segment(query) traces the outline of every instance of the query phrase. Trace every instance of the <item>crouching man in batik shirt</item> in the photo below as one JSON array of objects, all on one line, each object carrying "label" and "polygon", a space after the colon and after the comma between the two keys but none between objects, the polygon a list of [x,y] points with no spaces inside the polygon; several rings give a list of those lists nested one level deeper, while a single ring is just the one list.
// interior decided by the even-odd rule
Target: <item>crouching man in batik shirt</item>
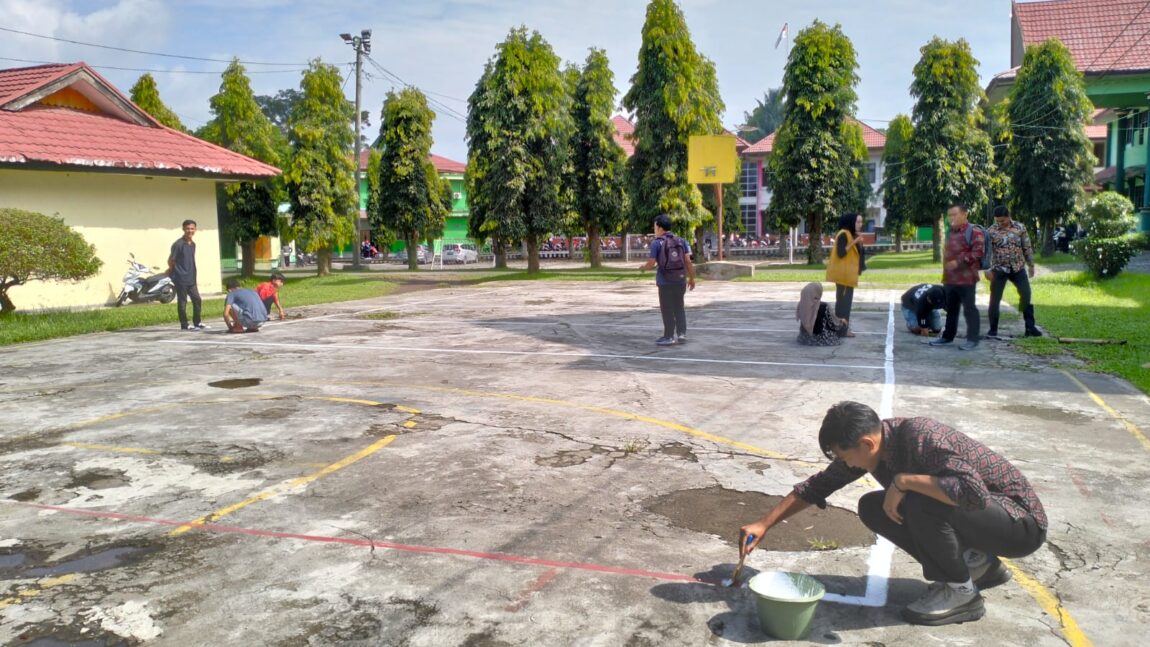
[{"label": "crouching man in batik shirt", "polygon": [[903,618],[913,624],[940,625],[977,620],[986,612],[980,591],[1007,582],[1011,576],[998,557],[1023,557],[1036,551],[1045,541],[1048,522],[1043,507],[1026,478],[1010,462],[981,443],[952,428],[926,417],[882,419],[867,405],[848,401],[835,404],[826,414],[819,432],[819,446],[832,463],[824,470],[801,483],[761,520],[740,528],[740,546],[749,554],[775,524],[812,504],[825,508],[828,496],[869,472],[885,489],[864,494],[858,504],[858,514],[867,527],[904,550],[922,565],[924,577],[932,582],[923,596],[902,610]]}]

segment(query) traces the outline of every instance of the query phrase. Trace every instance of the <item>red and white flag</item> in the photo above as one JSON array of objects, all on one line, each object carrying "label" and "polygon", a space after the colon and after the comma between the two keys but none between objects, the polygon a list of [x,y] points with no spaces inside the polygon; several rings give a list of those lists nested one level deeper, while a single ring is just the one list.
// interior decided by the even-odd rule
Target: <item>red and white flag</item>
[{"label": "red and white flag", "polygon": [[788,35],[788,23],[785,22],[778,36],[774,47],[776,50],[783,40],[787,39]]}]

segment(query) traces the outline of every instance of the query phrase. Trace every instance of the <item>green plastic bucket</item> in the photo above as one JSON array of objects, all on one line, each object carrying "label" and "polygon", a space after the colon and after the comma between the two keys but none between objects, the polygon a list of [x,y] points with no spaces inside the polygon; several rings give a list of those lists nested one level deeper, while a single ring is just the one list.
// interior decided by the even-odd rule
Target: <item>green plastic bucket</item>
[{"label": "green plastic bucket", "polygon": [[817,579],[804,574],[776,571],[768,571],[757,574],[749,580],[748,587],[754,593],[759,621],[763,630],[772,637],[785,640],[798,640],[806,637],[809,632],[816,607],[825,594],[825,587]]}]

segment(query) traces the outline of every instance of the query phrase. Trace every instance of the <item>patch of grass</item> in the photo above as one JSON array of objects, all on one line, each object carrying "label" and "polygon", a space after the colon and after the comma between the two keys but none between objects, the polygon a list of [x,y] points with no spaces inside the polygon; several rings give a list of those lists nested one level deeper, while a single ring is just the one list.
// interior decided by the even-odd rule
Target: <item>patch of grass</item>
[{"label": "patch of grass", "polygon": [[551,280],[574,281],[654,281],[654,270],[641,273],[635,269],[629,269],[614,267],[593,268],[580,268],[549,270],[542,270],[535,274],[530,274],[523,270],[512,269],[498,270],[492,270],[478,278],[476,282],[513,281],[544,281]]},{"label": "patch of grass", "polygon": [[387,320],[400,317],[403,314],[393,311],[384,311],[382,312],[374,312],[361,314],[356,318],[370,320]]},{"label": "patch of grass", "polygon": [[[1036,317],[1039,324],[1055,337],[1127,340],[1125,345],[1063,344],[1050,337],[1019,339],[1016,343],[1024,351],[1037,355],[1051,355],[1068,352],[1085,361],[1089,369],[1118,376],[1129,381],[1145,393],[1150,393],[1150,374],[1141,366],[1150,360],[1150,337],[1147,333],[1147,322],[1150,317],[1150,275],[1125,272],[1114,278],[1097,282],[1085,272],[1066,271],[1038,277],[1032,283]],[[1017,304],[1013,291],[1008,289],[1005,299]]]},{"label": "patch of grass", "polygon": [[643,449],[644,445],[641,441],[635,440],[631,440],[624,445],[622,449],[625,455],[628,455],[637,453]]},{"label": "patch of grass", "polygon": [[[16,312],[0,319],[0,346],[99,332],[112,331],[167,324],[178,325],[176,304],[149,303],[91,309],[26,313]],[[289,277],[280,292],[280,298],[286,309],[296,306],[371,298],[385,295],[394,290],[395,284],[384,277],[368,275],[361,276]],[[223,298],[204,299],[202,317],[209,325],[222,324]],[[243,281],[245,287],[254,287],[264,279],[252,279]]]},{"label": "patch of grass", "polygon": [[824,539],[820,537],[807,539],[807,542],[811,550],[816,551],[825,551],[838,549],[840,546],[837,541]]}]

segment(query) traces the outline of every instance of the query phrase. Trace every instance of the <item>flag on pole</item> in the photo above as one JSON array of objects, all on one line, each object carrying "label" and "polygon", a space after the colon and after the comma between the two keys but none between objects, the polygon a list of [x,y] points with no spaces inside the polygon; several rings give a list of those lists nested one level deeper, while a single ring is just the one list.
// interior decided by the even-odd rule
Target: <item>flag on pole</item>
[{"label": "flag on pole", "polygon": [[778,36],[774,47],[776,50],[783,40],[785,40],[788,36],[788,23],[785,22]]}]

